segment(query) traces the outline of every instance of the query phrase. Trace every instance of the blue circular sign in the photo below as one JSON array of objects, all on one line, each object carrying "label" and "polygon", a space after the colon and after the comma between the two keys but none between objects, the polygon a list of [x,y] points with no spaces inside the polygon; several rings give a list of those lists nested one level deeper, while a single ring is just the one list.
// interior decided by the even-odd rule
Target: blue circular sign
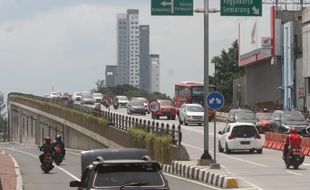
[{"label": "blue circular sign", "polygon": [[218,110],[222,108],[224,104],[224,97],[220,92],[216,91],[213,91],[209,93],[207,97],[207,105],[210,109],[214,110]]}]

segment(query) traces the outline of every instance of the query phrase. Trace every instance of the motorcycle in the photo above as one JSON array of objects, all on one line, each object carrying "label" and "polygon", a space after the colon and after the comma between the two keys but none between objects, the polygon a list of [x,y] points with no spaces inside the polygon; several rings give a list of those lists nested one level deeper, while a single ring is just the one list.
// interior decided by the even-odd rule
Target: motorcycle
[{"label": "motorcycle", "polygon": [[42,160],[41,168],[44,172],[45,173],[49,173],[49,171],[50,171],[54,168],[53,161],[52,153],[46,153],[43,157],[43,162]]},{"label": "motorcycle", "polygon": [[56,145],[55,147],[54,158],[54,162],[57,164],[55,165],[59,165],[63,160],[64,158],[64,155],[61,147],[59,146],[61,145]]},{"label": "motorcycle", "polygon": [[303,154],[302,156],[302,152],[300,147],[293,147],[295,148],[290,148],[288,152],[288,156],[287,154],[286,158],[283,158],[284,161],[287,169],[291,166],[293,166],[294,169],[298,169],[299,165],[300,165],[304,162],[304,158],[305,158]]}]

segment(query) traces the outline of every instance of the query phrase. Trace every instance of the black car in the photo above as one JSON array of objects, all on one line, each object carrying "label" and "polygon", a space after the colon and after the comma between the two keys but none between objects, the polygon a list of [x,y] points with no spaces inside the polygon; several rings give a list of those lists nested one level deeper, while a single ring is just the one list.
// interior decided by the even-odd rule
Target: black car
[{"label": "black car", "polygon": [[127,114],[131,115],[132,114],[139,114],[146,115],[147,111],[147,108],[145,106],[143,101],[137,100],[133,100],[135,101],[130,101],[127,105]]},{"label": "black car", "polygon": [[228,114],[227,123],[244,122],[251,123],[255,124],[256,123],[256,119],[255,114],[254,112],[248,109],[242,109],[238,108],[240,109],[231,109]]},{"label": "black car", "polygon": [[109,148],[107,149],[102,149],[86,151],[83,151],[81,156],[82,176],[81,181],[70,181],[70,187],[78,187],[78,190],[99,190],[128,189],[135,190],[133,189],[146,190],[169,190],[168,183],[161,171],[159,163],[150,159],[145,149],[124,148],[120,149]]},{"label": "black car", "polygon": [[310,129],[306,120],[302,113],[297,111],[291,111],[277,110],[273,112],[272,116],[272,120],[270,123],[270,130],[271,132],[288,133],[291,127],[292,128],[296,128],[298,133],[302,135],[307,135],[310,133]]}]

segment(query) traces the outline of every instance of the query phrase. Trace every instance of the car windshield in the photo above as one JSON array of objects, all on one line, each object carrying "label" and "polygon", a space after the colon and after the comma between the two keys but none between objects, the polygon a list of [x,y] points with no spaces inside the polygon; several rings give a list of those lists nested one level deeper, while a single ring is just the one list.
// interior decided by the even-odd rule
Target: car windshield
[{"label": "car windshield", "polygon": [[102,94],[98,93],[94,93],[93,96],[96,97],[102,97]]},{"label": "car windshield", "polygon": [[125,101],[129,99],[125,96],[118,96],[118,99],[121,100],[125,100]]},{"label": "car windshield", "polygon": [[256,116],[256,118],[266,120],[271,120],[272,118],[272,114],[270,113],[257,113]]},{"label": "car windshield", "polygon": [[187,111],[192,112],[203,112],[204,111],[203,107],[199,106],[188,106],[187,109]]},{"label": "car windshield", "polygon": [[255,116],[254,113],[250,112],[237,112],[236,115],[236,119],[239,120],[255,120]]},{"label": "car windshield", "polygon": [[99,166],[97,174],[95,177],[94,186],[97,187],[118,186],[122,186],[128,184],[128,186],[136,186],[130,184],[137,184],[137,186],[163,186],[164,182],[162,177],[157,166],[152,163],[148,164],[149,163],[130,163],[126,164],[122,163],[122,164],[116,163],[118,164],[104,164]]},{"label": "car windshield", "polygon": [[75,93],[76,96],[82,96],[82,93]]},{"label": "car windshield", "polygon": [[304,117],[301,113],[297,112],[284,112],[283,116],[283,120],[286,121],[305,121],[305,118]]},{"label": "car windshield", "polygon": [[256,131],[254,126],[248,125],[241,125],[239,126],[235,126],[233,129],[231,134],[235,137],[241,138],[250,137],[254,137],[257,133],[257,131]]},{"label": "car windshield", "polygon": [[166,100],[158,102],[160,103],[160,105],[164,106],[168,106],[172,105],[172,101],[168,100]]},{"label": "car windshield", "polygon": [[144,102],[142,101],[133,101],[132,100],[131,105],[136,106],[144,106]]},{"label": "car windshield", "polygon": [[135,101],[140,101],[147,102],[147,99],[142,97],[136,97],[134,98],[131,99]]}]

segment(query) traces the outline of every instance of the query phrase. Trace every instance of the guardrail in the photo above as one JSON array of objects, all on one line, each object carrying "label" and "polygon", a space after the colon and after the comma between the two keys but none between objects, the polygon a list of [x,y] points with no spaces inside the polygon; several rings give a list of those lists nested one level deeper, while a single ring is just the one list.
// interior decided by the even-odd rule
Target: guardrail
[{"label": "guardrail", "polygon": [[121,114],[109,112],[104,110],[97,110],[94,108],[89,107],[80,105],[79,104],[75,104],[71,101],[66,101],[55,99],[51,99],[30,94],[15,93],[10,93],[10,95],[17,95],[26,97],[41,101],[53,103],[67,108],[76,110],[85,113],[93,115],[97,117],[103,117],[109,121],[110,126],[117,128],[123,131],[128,131],[128,129],[135,126],[143,129],[147,132],[150,132],[158,134],[166,134],[172,136],[172,144],[181,146],[182,137],[182,133],[180,125],[169,124],[161,122],[157,122],[145,119],[141,119]]}]

